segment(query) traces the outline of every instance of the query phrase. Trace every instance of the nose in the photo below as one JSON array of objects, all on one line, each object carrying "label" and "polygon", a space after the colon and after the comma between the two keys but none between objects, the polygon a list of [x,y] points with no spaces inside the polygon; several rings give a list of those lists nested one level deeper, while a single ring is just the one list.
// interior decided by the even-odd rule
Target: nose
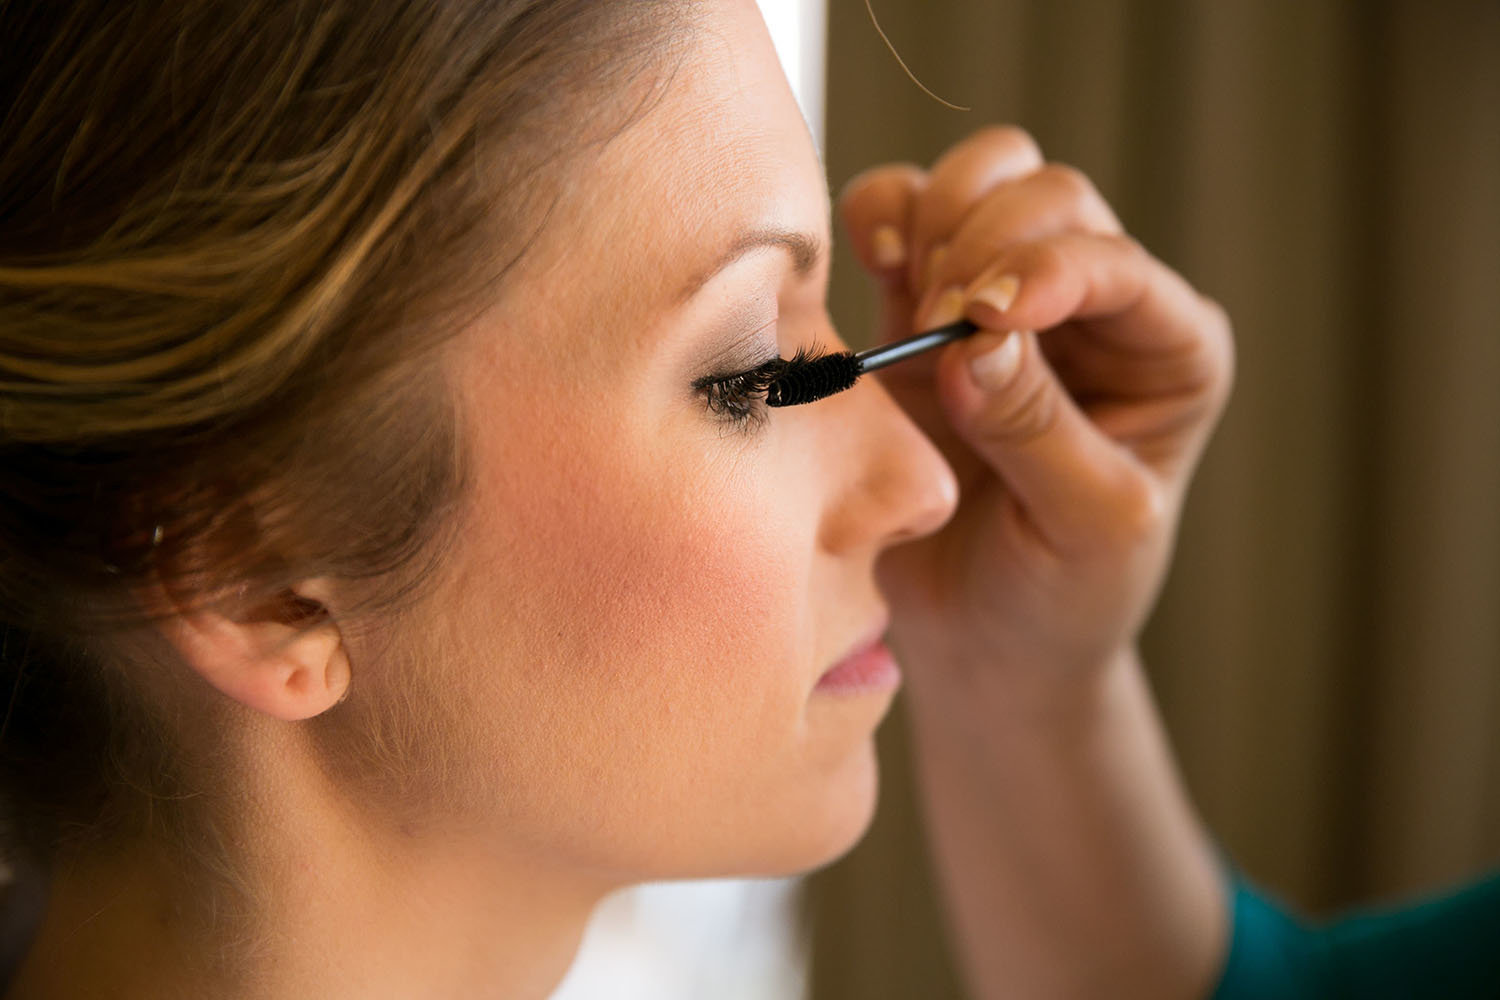
[{"label": "nose", "polygon": [[818,539],[824,551],[837,554],[871,547],[876,550],[937,532],[952,516],[958,503],[958,485],[954,472],[939,450],[873,377],[865,376],[853,388],[811,406],[824,406],[821,453],[836,485],[824,511]]}]

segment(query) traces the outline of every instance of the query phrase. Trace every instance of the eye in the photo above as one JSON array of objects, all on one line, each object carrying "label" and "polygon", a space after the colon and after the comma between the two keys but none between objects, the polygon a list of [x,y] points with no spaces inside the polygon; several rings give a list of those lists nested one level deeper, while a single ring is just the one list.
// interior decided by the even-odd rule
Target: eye
[{"label": "eye", "polygon": [[736,430],[747,432],[759,428],[768,419],[770,408],[766,401],[766,393],[771,384],[790,370],[796,370],[822,357],[825,352],[820,348],[799,348],[791,359],[771,358],[750,369],[729,375],[707,377],[696,381],[693,386],[704,398],[709,410],[722,418]]},{"label": "eye", "polygon": [[712,376],[697,380],[693,386],[703,398],[709,411],[723,420],[735,430],[747,433],[763,425],[770,414],[765,400],[766,390],[785,367],[786,362],[777,356],[748,370],[724,376]]}]

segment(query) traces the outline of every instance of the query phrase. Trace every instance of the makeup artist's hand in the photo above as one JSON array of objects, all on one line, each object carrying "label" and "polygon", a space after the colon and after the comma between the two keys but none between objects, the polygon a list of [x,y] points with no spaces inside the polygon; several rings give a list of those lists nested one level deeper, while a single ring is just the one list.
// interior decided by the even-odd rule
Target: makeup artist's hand
[{"label": "makeup artist's hand", "polygon": [[1045,162],[1032,138],[1015,128],[984,128],[950,149],[927,171],[905,163],[874,167],[848,182],[838,206],[860,260],[882,289],[882,342],[948,323],[963,314],[982,327],[973,337],[879,373],[882,382],[943,450],[960,478],[959,512],[941,534],[886,553],[879,572],[894,606],[892,639],[898,650],[945,662],[961,671],[1049,673],[1089,671],[1130,650],[1163,580],[1187,483],[1229,393],[1233,360],[1230,327],[1222,310],[1128,237],[1095,187],[1075,169]]},{"label": "makeup artist's hand", "polygon": [[1075,170],[1046,164],[1028,135],[990,127],[954,146],[928,172],[907,164],[874,168],[849,182],[839,208],[858,255],[881,284],[884,341],[967,316],[983,328],[971,338],[883,370],[876,376],[942,448],[960,478],[957,514],[939,534],[886,551],[877,568],[893,611],[890,639],[908,673],[907,711],[927,836],[972,996],[1073,996],[1185,1000],[1211,995],[1228,943],[1227,899],[1217,857],[1178,780],[1134,647],[1165,574],[1186,486],[1229,391],[1233,359],[1229,327],[1223,312],[1129,238],[1095,188]]}]

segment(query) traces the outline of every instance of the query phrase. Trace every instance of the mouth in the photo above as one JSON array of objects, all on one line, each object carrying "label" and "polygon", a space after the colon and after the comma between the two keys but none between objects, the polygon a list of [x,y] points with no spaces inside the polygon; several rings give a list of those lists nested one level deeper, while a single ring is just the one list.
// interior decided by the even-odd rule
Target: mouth
[{"label": "mouth", "polygon": [[882,613],[877,623],[867,630],[842,658],[821,675],[814,689],[817,693],[847,695],[892,691],[900,685],[901,672],[883,639],[889,619]]}]

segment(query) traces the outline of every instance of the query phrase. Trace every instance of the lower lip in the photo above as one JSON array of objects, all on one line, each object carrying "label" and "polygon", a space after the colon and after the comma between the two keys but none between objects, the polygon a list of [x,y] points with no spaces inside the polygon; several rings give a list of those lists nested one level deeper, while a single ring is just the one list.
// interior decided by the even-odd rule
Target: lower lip
[{"label": "lower lip", "polygon": [[815,687],[816,691],[832,694],[852,694],[892,690],[900,684],[901,676],[900,671],[889,650],[881,640],[856,652],[822,675]]}]

